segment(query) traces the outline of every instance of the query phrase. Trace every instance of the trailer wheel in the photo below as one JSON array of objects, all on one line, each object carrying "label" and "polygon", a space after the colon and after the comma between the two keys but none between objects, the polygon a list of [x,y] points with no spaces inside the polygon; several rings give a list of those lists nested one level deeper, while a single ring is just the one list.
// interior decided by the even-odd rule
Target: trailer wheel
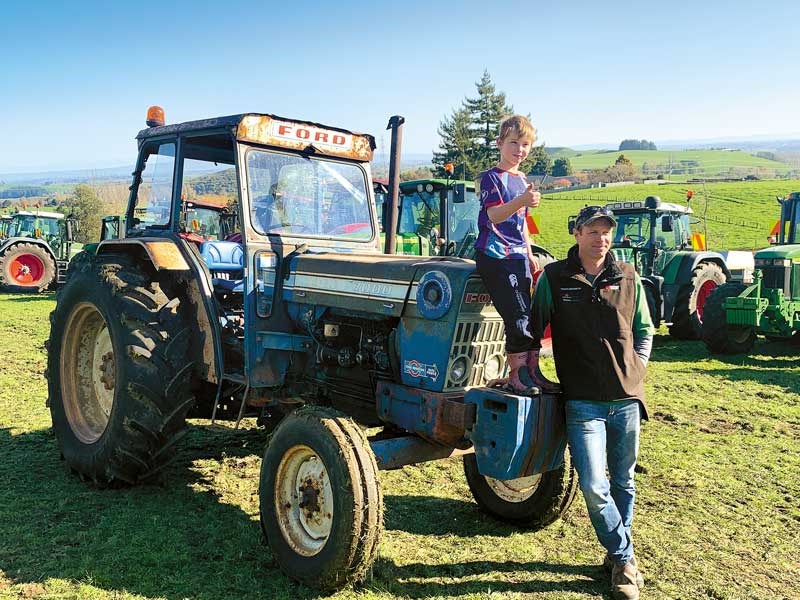
[{"label": "trailer wheel", "polygon": [[729,326],[726,319],[725,300],[730,297],[735,297],[742,293],[747,286],[740,283],[727,283],[716,288],[709,297],[705,305],[704,322],[702,338],[709,351],[713,353],[732,354],[749,353],[753,346],[756,338],[756,333],[753,327],[745,326]]},{"label": "trailer wheel", "polygon": [[481,509],[502,521],[532,529],[542,528],[554,522],[568,510],[574,499],[578,488],[578,478],[567,449],[564,463],[559,469],[528,477],[505,481],[496,479],[480,474],[475,454],[464,455],[463,463],[466,480],[474,498]]},{"label": "trailer wheel", "polygon": [[375,559],[383,526],[383,502],[374,455],[365,436],[356,423],[337,410],[307,405],[291,413],[279,424],[270,438],[261,467],[259,496],[261,525],[276,561],[286,575],[307,585],[325,591],[333,591],[362,580]]},{"label": "trailer wheel", "polygon": [[726,282],[726,276],[719,265],[709,262],[703,262],[696,267],[689,282],[681,287],[676,301],[672,319],[672,324],[669,328],[670,335],[679,339],[699,339],[702,334],[705,305],[710,294],[719,286]]},{"label": "trailer wheel", "polygon": [[188,359],[190,331],[176,314],[180,300],[168,298],[157,283],[151,282],[140,266],[120,256],[100,261],[82,261],[73,268],[65,286],[58,291],[56,308],[51,315],[51,334],[48,344],[48,376],[49,402],[55,435],[66,463],[81,476],[102,484],[121,482],[132,484],[151,478],[170,462],[185,425],[185,416],[194,401],[189,388],[192,366]]},{"label": "trailer wheel", "polygon": [[56,275],[56,265],[49,253],[40,245],[22,242],[13,245],[4,251],[0,259],[0,282],[5,287],[16,291],[37,293],[47,288],[53,281]]}]

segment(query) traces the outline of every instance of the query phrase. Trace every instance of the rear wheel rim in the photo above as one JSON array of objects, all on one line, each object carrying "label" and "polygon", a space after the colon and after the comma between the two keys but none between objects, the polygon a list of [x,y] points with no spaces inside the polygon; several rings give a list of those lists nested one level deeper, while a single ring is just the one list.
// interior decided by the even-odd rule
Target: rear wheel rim
[{"label": "rear wheel rim", "polygon": [[509,480],[498,480],[484,475],[487,484],[496,495],[503,500],[514,503],[520,503],[530,498],[536,492],[541,480],[541,474]]},{"label": "rear wheel rim", "polygon": [[713,279],[702,283],[698,291],[696,306],[697,313],[701,320],[702,320],[705,304],[708,298],[718,284]]},{"label": "rear wheel rim", "polygon": [[94,305],[84,301],[74,308],[67,319],[62,347],[60,374],[62,385],[62,395],[66,416],[73,432],[80,441],[86,444],[94,443],[102,436],[108,426],[113,407],[117,375],[117,367],[111,337],[106,321]]},{"label": "rear wheel rim", "polygon": [[329,474],[322,460],[314,450],[304,445],[297,445],[288,449],[281,459],[275,478],[275,508],[278,525],[285,540],[297,554],[307,557],[314,556],[322,550],[331,534],[334,514],[333,493]]},{"label": "rear wheel rim", "polygon": [[10,274],[16,283],[24,285],[29,285],[38,283],[44,275],[45,270],[45,266],[42,260],[38,257],[32,254],[22,254],[13,258],[10,262],[9,266]]}]

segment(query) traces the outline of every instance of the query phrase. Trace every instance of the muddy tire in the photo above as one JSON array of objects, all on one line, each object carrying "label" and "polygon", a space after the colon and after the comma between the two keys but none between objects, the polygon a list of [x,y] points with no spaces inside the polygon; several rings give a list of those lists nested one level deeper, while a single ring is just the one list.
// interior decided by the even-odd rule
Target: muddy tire
[{"label": "muddy tire", "polygon": [[341,412],[327,408],[307,406],[290,413],[278,426],[270,438],[261,467],[259,495],[261,525],[276,561],[286,575],[307,585],[328,592],[340,589],[363,579],[375,559],[383,526],[383,502],[374,455],[362,430]]},{"label": "muddy tire", "polygon": [[37,293],[47,289],[56,277],[56,265],[52,257],[42,246],[35,244],[20,242],[5,250],[0,258],[0,284],[3,288],[13,291]]},{"label": "muddy tire", "polygon": [[719,286],[725,284],[726,277],[721,267],[714,263],[703,262],[694,269],[690,282],[681,287],[676,302],[672,318],[672,324],[669,328],[670,335],[679,339],[700,339],[702,334],[705,305],[710,294]]},{"label": "muddy tire", "polygon": [[727,298],[737,296],[742,293],[747,286],[740,283],[727,283],[716,288],[707,299],[705,306],[703,333],[702,339],[710,352],[720,354],[744,354],[749,353],[753,346],[756,338],[756,333],[753,327],[729,326],[727,323],[724,305]]},{"label": "muddy tire", "polygon": [[480,508],[497,519],[530,529],[540,529],[554,522],[568,510],[574,500],[578,487],[578,478],[567,449],[565,453],[565,461],[561,468],[538,475],[507,481],[497,480],[480,474],[475,454],[464,455],[463,463],[466,479],[473,496]]},{"label": "muddy tire", "polygon": [[194,401],[190,389],[192,365],[187,358],[191,333],[178,316],[179,298],[169,298],[141,267],[126,258],[111,257],[104,259],[78,261],[71,269],[67,283],[58,291],[56,308],[51,315],[51,334],[48,343],[48,389],[53,428],[63,457],[68,465],[81,476],[102,484],[121,482],[132,484],[154,477],[173,458],[176,444],[184,431],[186,414]]}]

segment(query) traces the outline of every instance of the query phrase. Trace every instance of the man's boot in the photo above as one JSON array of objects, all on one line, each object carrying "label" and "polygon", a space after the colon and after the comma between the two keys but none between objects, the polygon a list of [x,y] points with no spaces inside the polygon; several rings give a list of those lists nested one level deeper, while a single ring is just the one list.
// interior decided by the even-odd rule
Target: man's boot
[{"label": "man's boot", "polygon": [[551,381],[542,374],[539,365],[539,349],[535,350],[529,351],[527,358],[527,371],[532,382],[544,392],[547,393],[559,393],[561,390],[561,386],[557,383]]},{"label": "man's boot", "polygon": [[[644,580],[641,571],[638,570],[638,565],[636,557],[632,555],[630,562],[636,570],[636,581],[637,585],[641,590],[644,586]],[[611,574],[613,569],[614,564],[609,555],[606,554],[602,565],[605,571]]]},{"label": "man's boot", "polygon": [[611,585],[611,590],[613,598],[620,600],[639,600],[639,587],[637,584],[637,576],[638,570],[631,560],[624,565],[620,565],[614,564],[612,568]]}]

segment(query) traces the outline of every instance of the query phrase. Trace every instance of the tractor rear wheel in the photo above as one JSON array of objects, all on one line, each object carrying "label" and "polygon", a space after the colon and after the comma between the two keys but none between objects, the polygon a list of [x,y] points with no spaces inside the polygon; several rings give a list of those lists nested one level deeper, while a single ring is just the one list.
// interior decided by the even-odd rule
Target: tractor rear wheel
[{"label": "tractor rear wheel", "polygon": [[719,286],[725,284],[726,277],[721,267],[715,263],[703,262],[696,267],[689,282],[681,287],[675,305],[672,317],[672,324],[669,328],[670,335],[679,339],[700,339],[702,335],[705,305],[710,294]]},{"label": "tractor rear wheel", "polygon": [[383,501],[374,455],[364,434],[354,421],[335,409],[307,405],[284,417],[271,436],[262,462],[259,493],[261,525],[276,561],[286,575],[307,585],[329,592],[362,580],[375,559],[383,526]]},{"label": "tractor rear wheel", "polygon": [[568,510],[574,499],[578,486],[578,478],[575,470],[572,466],[569,451],[565,450],[565,462],[559,469],[528,477],[505,481],[496,479],[483,475],[479,472],[475,454],[464,455],[463,466],[468,486],[480,508],[500,520],[531,529],[542,528],[554,522]]},{"label": "tractor rear wheel", "polygon": [[194,401],[190,389],[192,366],[188,358],[190,331],[178,314],[179,298],[168,298],[158,283],[151,281],[143,267],[123,257],[112,257],[101,260],[81,261],[71,272],[66,284],[58,291],[56,308],[51,315],[51,334],[48,344],[48,374],[49,402],[54,429],[63,457],[69,466],[80,475],[102,484],[124,482],[131,484],[151,478],[165,466],[174,455],[175,445],[185,428],[185,416]]},{"label": "tractor rear wheel", "polygon": [[17,291],[37,293],[47,288],[53,281],[56,275],[56,265],[49,253],[40,245],[22,242],[16,244],[5,250],[0,258],[0,283],[3,287]]},{"label": "tractor rear wheel", "polygon": [[754,327],[744,326],[729,326],[726,319],[725,300],[731,297],[735,297],[742,293],[747,286],[740,283],[727,283],[716,288],[708,298],[705,307],[703,333],[703,340],[710,353],[731,354],[749,353],[753,346],[756,338],[756,333]]}]

